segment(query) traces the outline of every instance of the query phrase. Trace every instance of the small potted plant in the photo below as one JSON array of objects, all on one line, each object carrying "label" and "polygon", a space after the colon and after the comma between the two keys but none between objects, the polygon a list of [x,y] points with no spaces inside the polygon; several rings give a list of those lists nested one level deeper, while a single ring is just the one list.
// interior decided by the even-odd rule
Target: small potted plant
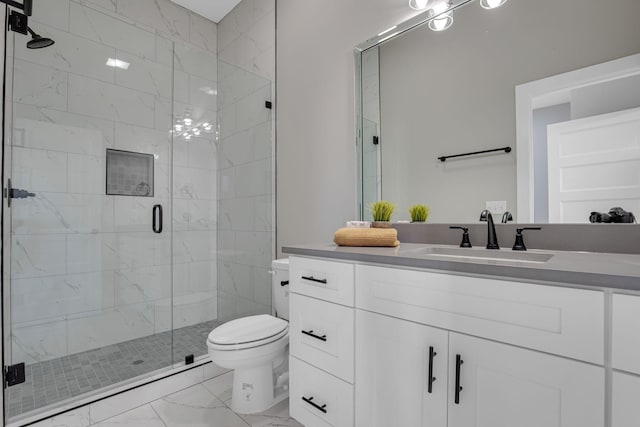
[{"label": "small potted plant", "polygon": [[394,204],[388,201],[381,200],[376,202],[371,205],[370,209],[373,217],[373,221],[371,226],[375,228],[390,228],[391,226],[390,220],[392,215],[395,208]]},{"label": "small potted plant", "polygon": [[417,204],[409,207],[409,212],[411,216],[412,222],[416,223],[417,222],[426,222],[429,212],[429,207],[425,205],[421,204]]}]

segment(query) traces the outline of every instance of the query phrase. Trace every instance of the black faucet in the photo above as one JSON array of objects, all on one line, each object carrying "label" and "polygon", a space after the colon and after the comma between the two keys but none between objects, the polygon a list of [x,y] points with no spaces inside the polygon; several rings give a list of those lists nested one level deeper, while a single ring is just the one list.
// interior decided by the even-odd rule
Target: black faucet
[{"label": "black faucet", "polygon": [[488,235],[486,249],[499,249],[494,223],[491,212],[485,209],[481,213],[480,217],[480,221],[486,221],[488,224]]},{"label": "black faucet", "polygon": [[451,226],[448,228],[453,229],[459,229],[463,230],[462,242],[459,246],[463,248],[471,248],[472,246],[470,242],[468,230],[469,229],[465,227],[455,226]]},{"label": "black faucet", "polygon": [[512,249],[512,250],[517,251],[527,251],[524,241],[523,237],[522,232],[526,230],[541,230],[541,227],[525,227],[523,228],[517,228],[516,231],[516,236],[514,245]]}]

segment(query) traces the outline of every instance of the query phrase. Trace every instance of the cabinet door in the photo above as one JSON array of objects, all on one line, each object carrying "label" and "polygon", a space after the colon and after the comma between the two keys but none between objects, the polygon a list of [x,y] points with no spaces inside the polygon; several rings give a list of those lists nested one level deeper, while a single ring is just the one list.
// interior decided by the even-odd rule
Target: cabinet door
[{"label": "cabinet door", "polygon": [[[418,324],[356,309],[356,426],[379,427],[401,426],[406,427],[447,427],[447,360],[448,332]],[[429,388],[429,372],[430,358],[433,381]]]},{"label": "cabinet door", "polygon": [[640,374],[640,315],[640,296],[615,294],[617,295],[613,295],[612,358],[612,365],[614,369],[623,370],[637,374]]},{"label": "cabinet door", "polygon": [[[604,423],[604,368],[538,352],[453,333],[449,335],[449,427],[542,427],[602,427]],[[456,402],[457,376],[459,376],[459,402]],[[455,363],[458,354],[462,364]]]},{"label": "cabinet door", "polygon": [[612,411],[613,419],[612,426],[617,427],[637,427],[640,419],[640,408],[638,404],[640,397],[640,377],[618,372],[613,372],[613,379]]}]

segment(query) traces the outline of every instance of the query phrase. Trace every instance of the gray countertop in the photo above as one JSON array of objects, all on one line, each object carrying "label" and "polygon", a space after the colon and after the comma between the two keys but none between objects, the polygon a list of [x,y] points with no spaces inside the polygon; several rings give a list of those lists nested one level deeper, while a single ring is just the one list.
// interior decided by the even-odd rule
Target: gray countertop
[{"label": "gray countertop", "polygon": [[[393,248],[363,247],[344,247],[333,244],[323,244],[283,246],[282,252],[291,255],[318,257],[340,260],[436,270],[528,280],[562,283],[593,287],[610,288],[640,291],[640,255],[562,251],[532,250],[526,252],[553,255],[547,262],[536,262],[465,257],[454,257],[429,254],[429,248],[458,248],[454,246],[410,243],[401,243],[399,247]],[[482,257],[485,248],[460,249]],[[492,255],[500,253],[507,257],[513,254],[512,249],[500,249],[499,252],[491,251]]]}]

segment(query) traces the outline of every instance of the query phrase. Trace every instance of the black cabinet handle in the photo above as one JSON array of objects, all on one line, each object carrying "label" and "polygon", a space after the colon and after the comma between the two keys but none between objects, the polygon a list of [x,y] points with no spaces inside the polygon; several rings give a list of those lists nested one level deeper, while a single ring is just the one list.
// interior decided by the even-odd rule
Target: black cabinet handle
[{"label": "black cabinet handle", "polygon": [[455,401],[454,399],[455,404],[459,404],[460,398],[460,391],[464,389],[463,388],[460,384],[461,365],[463,364],[463,361],[460,354],[456,354],[456,363],[455,386]]},{"label": "black cabinet handle", "polygon": [[152,228],[155,233],[162,233],[163,225],[162,205],[157,204],[153,206],[152,215]]},{"label": "black cabinet handle", "polygon": [[305,398],[307,397],[302,396],[302,400],[315,408],[320,411],[326,414],[327,412],[327,408],[326,410],[327,405],[325,404],[324,404],[321,406],[313,402],[313,397]]},{"label": "black cabinet handle", "polygon": [[280,284],[282,287],[289,285],[289,280],[285,280],[287,281],[281,281]]},{"label": "black cabinet handle", "polygon": [[313,333],[313,330],[309,330],[309,331],[302,330],[301,332],[306,335],[310,336],[314,338],[325,342],[327,341],[326,334],[322,336],[317,335]]},{"label": "black cabinet handle", "polygon": [[327,280],[325,279],[319,279],[315,278],[312,276],[302,276],[301,278],[305,280],[311,281],[324,284],[327,284]]},{"label": "black cabinet handle", "polygon": [[434,350],[434,346],[430,346],[429,348],[428,379],[428,393],[432,393],[432,389],[433,383],[434,382],[436,381],[436,377],[433,376],[433,366],[434,358],[437,354]]}]

